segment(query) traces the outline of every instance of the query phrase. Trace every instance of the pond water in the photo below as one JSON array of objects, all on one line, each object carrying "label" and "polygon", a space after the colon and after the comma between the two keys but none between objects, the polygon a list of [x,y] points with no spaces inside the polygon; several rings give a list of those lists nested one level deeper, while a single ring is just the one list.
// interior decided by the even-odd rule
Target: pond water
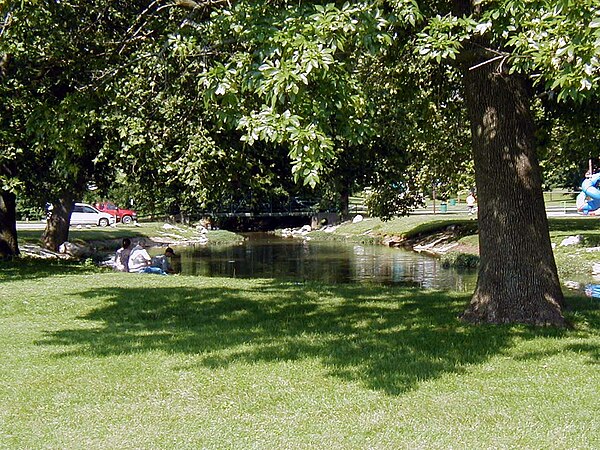
[{"label": "pond water", "polygon": [[461,271],[443,268],[439,260],[422,254],[381,245],[362,245],[339,242],[316,242],[293,238],[282,238],[266,233],[248,233],[246,241],[242,245],[232,246],[196,246],[176,248],[179,257],[174,260],[174,268],[183,275],[220,276],[246,278],[270,278],[299,281],[318,281],[330,283],[369,283],[407,285],[418,287],[450,290],[471,291],[475,288],[476,276],[475,271]]}]

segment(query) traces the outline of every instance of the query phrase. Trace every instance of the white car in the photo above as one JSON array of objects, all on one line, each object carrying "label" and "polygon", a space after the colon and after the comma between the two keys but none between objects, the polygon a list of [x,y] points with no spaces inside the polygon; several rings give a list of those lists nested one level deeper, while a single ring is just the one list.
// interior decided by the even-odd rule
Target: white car
[{"label": "white car", "polygon": [[71,225],[95,225],[104,227],[115,223],[115,216],[102,212],[90,205],[83,203],[75,203],[72,212],[70,222]]}]

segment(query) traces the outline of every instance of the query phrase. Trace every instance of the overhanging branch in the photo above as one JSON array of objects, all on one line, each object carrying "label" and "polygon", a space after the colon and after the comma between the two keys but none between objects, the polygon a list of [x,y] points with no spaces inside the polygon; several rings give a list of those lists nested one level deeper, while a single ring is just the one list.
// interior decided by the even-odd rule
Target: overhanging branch
[{"label": "overhanging branch", "polygon": [[173,5],[193,10],[202,9],[213,9],[220,6],[225,5],[229,5],[230,4],[229,0],[205,0],[200,2],[193,0],[175,0]]}]

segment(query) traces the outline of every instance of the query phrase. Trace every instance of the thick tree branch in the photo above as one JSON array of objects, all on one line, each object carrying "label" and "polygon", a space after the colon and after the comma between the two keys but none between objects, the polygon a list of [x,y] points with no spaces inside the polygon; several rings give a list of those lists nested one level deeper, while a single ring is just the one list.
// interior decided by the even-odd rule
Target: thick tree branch
[{"label": "thick tree branch", "polygon": [[0,55],[0,78],[4,77],[7,75],[10,62],[11,58],[11,55],[7,53]]},{"label": "thick tree branch", "polygon": [[188,9],[194,10],[203,9],[214,9],[223,5],[230,4],[229,0],[206,0],[198,2],[194,0],[175,0],[175,5]]}]

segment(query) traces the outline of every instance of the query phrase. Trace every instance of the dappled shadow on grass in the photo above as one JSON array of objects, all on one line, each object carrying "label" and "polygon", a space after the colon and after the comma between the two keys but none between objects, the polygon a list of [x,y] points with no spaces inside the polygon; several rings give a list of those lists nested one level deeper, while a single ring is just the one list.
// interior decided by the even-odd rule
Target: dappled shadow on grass
[{"label": "dappled shadow on grass", "polygon": [[549,224],[549,230],[553,232],[558,231],[570,232],[587,231],[598,231],[598,217],[582,217],[584,216],[576,218],[549,218],[548,222]]},{"label": "dappled shadow on grass", "polygon": [[549,229],[553,238],[560,240],[575,235],[582,235],[583,239],[584,245],[588,247],[592,247],[600,245],[600,232],[598,229],[598,217],[580,217],[578,218],[549,218]]},{"label": "dappled shadow on grass", "polygon": [[[567,301],[569,306],[568,313],[572,315],[574,320],[581,323],[581,328],[585,327],[590,330],[597,332],[600,330],[600,299],[596,298],[591,298],[579,296],[568,296]],[[600,364],[600,346],[590,343],[574,343],[567,346],[567,349],[576,353],[584,353],[588,355],[592,364]],[[582,333],[582,337],[585,338],[585,333]]]},{"label": "dappled shadow on grass", "polygon": [[549,229],[553,238],[556,239],[561,240],[574,235],[581,235],[583,238],[583,244],[587,247],[594,247],[600,245],[600,232],[598,229],[598,217],[583,217],[581,218],[573,219],[555,218],[549,220]]},{"label": "dappled shadow on grass", "polygon": [[5,280],[16,281],[43,278],[50,276],[82,274],[100,271],[97,267],[84,265],[80,262],[57,259],[43,259],[23,257],[19,257],[9,261],[0,261],[0,281]]},{"label": "dappled shadow on grass", "polygon": [[[565,298],[567,306],[564,311],[566,319],[575,325],[573,329],[568,331],[568,335],[575,340],[563,345],[546,345],[535,351],[529,350],[522,354],[513,355],[513,358],[524,361],[545,359],[567,351],[579,354],[585,354],[591,364],[600,364],[600,348],[598,344],[600,331],[600,299],[590,298],[572,293],[566,293]],[[553,328],[543,328],[535,331],[535,337],[557,337],[567,333]]]},{"label": "dappled shadow on grass", "polygon": [[333,375],[393,394],[399,394],[413,388],[421,381],[460,371],[467,365],[480,363],[503,351],[515,336],[560,335],[560,330],[535,330],[524,327],[472,326],[461,323],[456,318],[465,306],[467,298],[438,293],[360,285],[330,286],[267,282],[261,284],[251,284],[248,288],[216,287],[197,288],[189,287],[147,289],[142,287],[95,289],[84,292],[82,297],[104,299],[103,306],[80,318],[99,324],[96,328],[61,330],[49,333],[38,345],[61,346],[60,357],[76,355],[99,356],[119,355],[149,351],[159,351],[197,355],[197,363],[207,367],[224,367],[237,362],[254,363],[311,358],[319,360]]}]

